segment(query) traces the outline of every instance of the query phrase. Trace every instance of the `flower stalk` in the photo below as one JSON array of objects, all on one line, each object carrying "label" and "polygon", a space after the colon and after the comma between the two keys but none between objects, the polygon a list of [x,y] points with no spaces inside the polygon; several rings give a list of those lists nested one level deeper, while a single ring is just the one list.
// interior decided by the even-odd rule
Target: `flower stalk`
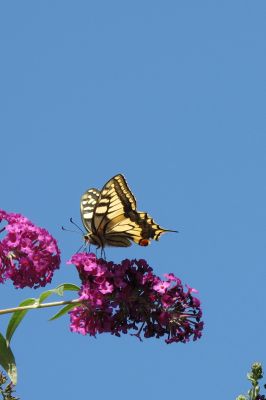
[{"label": "flower stalk", "polygon": [[74,300],[56,301],[57,302],[42,303],[40,304],[36,302],[36,304],[24,306],[20,306],[12,308],[8,308],[6,309],[0,310],[0,315],[11,313],[13,313],[17,311],[29,310],[34,309],[39,309],[43,308],[60,306],[64,305],[73,304],[79,304],[81,303],[80,299],[72,299]]}]

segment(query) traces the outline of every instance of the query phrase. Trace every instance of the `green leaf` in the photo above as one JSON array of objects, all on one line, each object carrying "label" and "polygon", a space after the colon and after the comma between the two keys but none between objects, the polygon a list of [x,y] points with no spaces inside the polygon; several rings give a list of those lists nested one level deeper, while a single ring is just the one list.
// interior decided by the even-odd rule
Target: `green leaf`
[{"label": "green leaf", "polygon": [[79,291],[80,289],[80,287],[74,284],[68,283],[64,283],[60,285],[59,284],[58,288],[63,287],[63,290],[66,291]]},{"label": "green leaf", "polygon": [[0,363],[3,368],[6,372],[14,385],[16,385],[17,381],[17,372],[15,360],[13,353],[8,345],[6,340],[2,334],[0,332]]},{"label": "green leaf", "polygon": [[[18,326],[29,310],[18,310],[13,313],[9,321],[6,332],[6,338],[7,344],[8,346],[14,333]],[[18,305],[20,306],[24,306],[36,304],[36,299],[32,298],[30,298],[23,301]]]},{"label": "green leaf", "polygon": [[57,312],[54,316],[49,319],[51,321],[59,318],[67,313],[67,312],[76,307],[79,306],[80,303],[76,303],[74,304],[69,304],[65,306]]},{"label": "green leaf", "polygon": [[57,288],[46,291],[41,294],[38,300],[40,305],[40,303],[41,303],[53,294],[56,294],[63,297],[64,291],[68,290],[69,291],[77,291],[81,289],[77,286],[73,284],[67,283],[63,283],[65,284],[60,284]]},{"label": "green leaf", "polygon": [[46,291],[41,294],[38,299],[38,303],[40,304],[44,302],[47,298],[53,294],[58,294],[56,295],[62,296],[62,291],[60,290],[55,289],[51,289],[51,290]]}]

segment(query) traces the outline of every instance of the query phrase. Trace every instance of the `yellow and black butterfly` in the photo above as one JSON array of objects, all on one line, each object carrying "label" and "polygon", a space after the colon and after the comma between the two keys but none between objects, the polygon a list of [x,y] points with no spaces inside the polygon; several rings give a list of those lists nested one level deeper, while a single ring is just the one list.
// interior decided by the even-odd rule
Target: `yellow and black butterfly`
[{"label": "yellow and black butterfly", "polygon": [[87,190],[81,198],[81,217],[87,233],[84,237],[86,242],[96,245],[102,249],[107,246],[124,247],[131,246],[132,241],[142,246],[146,246],[150,244],[150,239],[158,240],[161,234],[165,232],[177,232],[164,229],[154,222],[154,221],[146,212],[138,212],[136,209],[136,200],[129,188],[123,175],[119,174],[109,180],[103,187],[101,191],[93,188]]}]

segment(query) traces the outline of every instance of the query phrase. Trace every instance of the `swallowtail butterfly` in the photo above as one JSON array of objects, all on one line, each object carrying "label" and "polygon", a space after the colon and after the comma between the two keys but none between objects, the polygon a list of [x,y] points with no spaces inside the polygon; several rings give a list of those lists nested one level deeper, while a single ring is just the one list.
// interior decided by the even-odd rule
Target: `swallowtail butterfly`
[{"label": "swallowtail butterfly", "polygon": [[138,212],[136,208],[136,200],[129,188],[123,175],[119,174],[109,180],[100,191],[94,188],[89,189],[81,196],[81,217],[85,228],[87,232],[84,237],[86,242],[95,245],[102,249],[107,246],[124,247],[131,246],[132,241],[142,246],[146,246],[150,244],[150,239],[158,240],[161,234],[165,232],[177,232],[164,229],[154,222],[154,220],[145,212]]}]

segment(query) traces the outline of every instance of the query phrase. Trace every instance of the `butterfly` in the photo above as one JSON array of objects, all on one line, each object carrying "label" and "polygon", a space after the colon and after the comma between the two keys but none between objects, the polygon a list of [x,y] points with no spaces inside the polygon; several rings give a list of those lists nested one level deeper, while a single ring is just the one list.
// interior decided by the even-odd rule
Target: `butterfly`
[{"label": "butterfly", "polygon": [[82,221],[87,232],[84,236],[85,242],[95,245],[102,249],[107,246],[122,247],[128,247],[134,242],[142,246],[148,246],[150,243],[150,239],[159,240],[160,235],[165,232],[178,232],[161,228],[146,212],[138,212],[135,198],[128,186],[123,174],[118,174],[112,178],[105,184],[101,190],[93,188],[89,189],[82,195],[80,204]]}]

